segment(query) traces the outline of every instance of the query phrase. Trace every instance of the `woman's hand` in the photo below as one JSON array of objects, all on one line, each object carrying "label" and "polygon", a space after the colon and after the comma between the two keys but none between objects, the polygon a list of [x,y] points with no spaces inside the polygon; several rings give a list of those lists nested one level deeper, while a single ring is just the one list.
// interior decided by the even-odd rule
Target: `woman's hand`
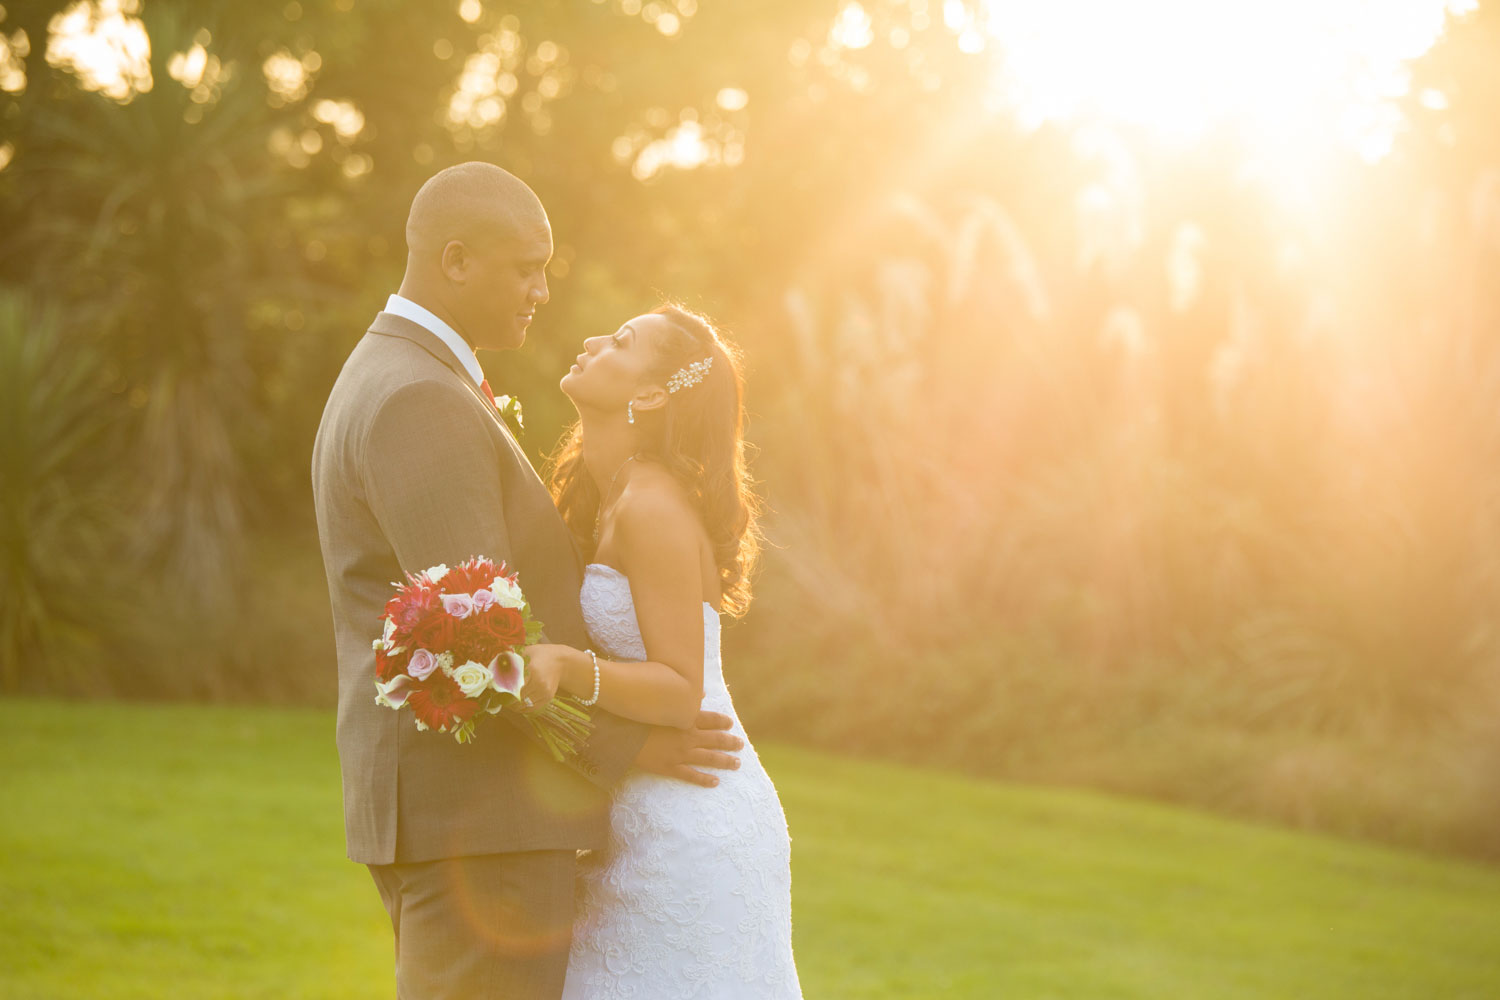
[{"label": "woman's hand", "polygon": [[587,655],[566,645],[548,644],[538,644],[524,647],[522,654],[526,658],[525,679],[521,691],[521,709],[523,713],[530,713],[541,709],[553,700],[564,685],[564,679],[577,657]]}]

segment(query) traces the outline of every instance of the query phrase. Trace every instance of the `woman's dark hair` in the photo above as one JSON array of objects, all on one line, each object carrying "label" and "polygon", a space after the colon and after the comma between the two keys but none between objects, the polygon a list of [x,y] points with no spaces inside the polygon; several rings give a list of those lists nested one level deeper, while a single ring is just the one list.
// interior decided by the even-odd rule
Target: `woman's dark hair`
[{"label": "woman's dark hair", "polygon": [[[760,552],[759,501],[751,488],[743,430],[743,389],[740,352],[703,316],[675,304],[665,304],[652,311],[666,320],[665,335],[656,339],[651,375],[665,387],[670,377],[690,364],[712,357],[712,364],[699,383],[669,394],[665,407],[635,416],[643,439],[640,454],[665,466],[686,489],[708,533],[721,579],[722,609],[733,616],[744,615],[750,600],[750,577]],[[589,558],[594,552],[593,532],[600,501],[598,490],[583,461],[581,423],[573,424],[548,462],[551,493],[566,523]]]}]

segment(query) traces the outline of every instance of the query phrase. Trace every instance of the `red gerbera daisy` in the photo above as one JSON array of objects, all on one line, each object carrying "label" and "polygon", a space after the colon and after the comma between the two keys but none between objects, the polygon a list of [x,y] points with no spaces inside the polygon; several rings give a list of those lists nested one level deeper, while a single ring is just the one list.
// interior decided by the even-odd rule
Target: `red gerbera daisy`
[{"label": "red gerbera daisy", "polygon": [[478,703],[464,696],[460,688],[451,678],[439,671],[435,671],[421,688],[411,692],[406,702],[419,722],[430,728],[445,732],[453,726],[461,724],[474,716],[478,709]]}]

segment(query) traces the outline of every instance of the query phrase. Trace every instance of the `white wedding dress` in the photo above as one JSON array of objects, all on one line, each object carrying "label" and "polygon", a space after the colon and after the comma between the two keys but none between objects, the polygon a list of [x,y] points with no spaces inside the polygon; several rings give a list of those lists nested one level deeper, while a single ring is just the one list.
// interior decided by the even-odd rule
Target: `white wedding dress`
[{"label": "white wedding dress", "polygon": [[[784,814],[772,783],[747,738],[738,770],[717,772],[721,782],[713,789],[639,772],[629,773],[614,792],[608,849],[586,857],[580,868],[578,907],[563,1000],[800,1000],[801,992],[792,954],[789,837]],[[599,649],[617,660],[646,660],[627,577],[607,565],[589,565],[580,595],[585,622]],[[719,615],[705,602],[704,708],[734,717],[733,733],[745,739],[722,674]]]}]

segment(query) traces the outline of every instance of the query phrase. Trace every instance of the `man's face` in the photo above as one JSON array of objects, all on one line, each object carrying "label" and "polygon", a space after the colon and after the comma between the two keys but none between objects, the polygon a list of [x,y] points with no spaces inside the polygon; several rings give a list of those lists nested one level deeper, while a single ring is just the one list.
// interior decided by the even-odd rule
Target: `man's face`
[{"label": "man's face", "polygon": [[550,298],[545,271],[553,250],[550,227],[544,217],[491,244],[473,248],[473,269],[466,279],[463,292],[465,328],[477,348],[496,350],[514,349],[522,345],[537,307]]}]

